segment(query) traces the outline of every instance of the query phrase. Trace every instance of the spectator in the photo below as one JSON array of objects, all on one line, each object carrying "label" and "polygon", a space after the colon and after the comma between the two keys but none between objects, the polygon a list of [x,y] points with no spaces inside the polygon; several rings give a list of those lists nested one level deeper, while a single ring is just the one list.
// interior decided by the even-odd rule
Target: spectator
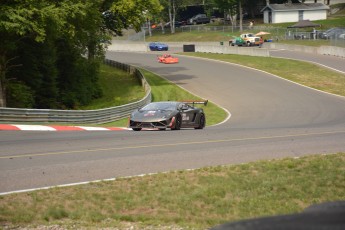
[{"label": "spectator", "polygon": [[262,47],[264,40],[263,42],[263,37],[261,35],[260,39],[259,48],[263,48]]},{"label": "spectator", "polygon": [[249,29],[252,29],[254,24],[254,21],[250,21],[249,25]]}]

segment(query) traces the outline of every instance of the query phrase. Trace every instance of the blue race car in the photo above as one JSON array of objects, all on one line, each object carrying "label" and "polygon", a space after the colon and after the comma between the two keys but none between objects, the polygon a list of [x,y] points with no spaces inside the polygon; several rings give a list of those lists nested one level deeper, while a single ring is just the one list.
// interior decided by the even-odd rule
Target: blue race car
[{"label": "blue race car", "polygon": [[149,44],[149,47],[151,51],[168,51],[168,45],[163,43],[157,42],[153,42]]}]

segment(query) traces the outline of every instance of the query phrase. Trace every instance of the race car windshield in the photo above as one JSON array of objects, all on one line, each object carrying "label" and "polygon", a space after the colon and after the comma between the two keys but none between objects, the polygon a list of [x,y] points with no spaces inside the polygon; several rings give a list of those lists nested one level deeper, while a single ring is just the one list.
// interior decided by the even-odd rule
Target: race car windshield
[{"label": "race car windshield", "polygon": [[176,108],[176,103],[168,102],[162,102],[158,103],[151,103],[143,107],[141,110],[175,110]]}]

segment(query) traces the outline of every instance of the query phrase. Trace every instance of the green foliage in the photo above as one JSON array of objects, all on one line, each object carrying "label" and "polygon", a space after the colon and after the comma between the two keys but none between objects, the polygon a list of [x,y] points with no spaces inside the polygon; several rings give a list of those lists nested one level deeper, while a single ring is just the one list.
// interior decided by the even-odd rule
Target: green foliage
[{"label": "green foliage", "polygon": [[117,25],[119,25],[123,28],[128,28],[128,24],[129,25],[133,26],[137,31],[140,30],[141,25],[147,20],[145,19],[152,17],[152,15],[156,14],[162,10],[159,0],[117,0],[113,2],[110,8],[110,11],[113,17],[117,17],[116,18]]},{"label": "green foliage", "polygon": [[7,99],[8,103],[17,108],[32,108],[34,104],[34,99],[33,92],[31,88],[24,84],[19,82],[12,81],[8,84],[7,91]]},{"label": "green foliage", "polygon": [[[104,42],[110,39],[112,35],[120,35],[122,29],[133,25],[137,30],[148,16],[159,11],[160,7],[158,0],[133,0],[129,1],[119,0],[63,0],[59,1],[41,0],[2,0],[0,7],[0,33],[2,40],[0,44],[0,86],[5,94],[9,79],[18,81],[26,85],[32,90],[30,100],[34,98],[33,108],[76,108],[81,105],[85,105],[94,99],[100,97],[102,93],[98,80],[99,65],[104,57]],[[14,101],[24,99],[13,93],[10,97],[0,94],[2,98],[10,98],[8,106],[15,107]]]},{"label": "green foliage", "polygon": [[[8,72],[8,76],[16,79],[24,83],[33,90],[35,102],[32,106],[36,108],[56,108],[56,105],[58,97],[58,90],[56,80],[58,70],[55,65],[56,57],[54,44],[49,39],[42,43],[38,43],[29,38],[24,38],[17,42],[18,49],[12,54],[18,57],[14,62],[18,64],[19,67]],[[8,102],[9,107],[16,107],[9,102]],[[19,97],[17,100],[20,101]]]},{"label": "green foliage", "polygon": [[85,105],[91,102],[92,99],[100,97],[102,94],[100,87],[98,83],[98,77],[99,63],[97,60],[87,59],[80,56],[78,50],[74,47],[72,43],[70,44],[65,40],[61,40],[57,43],[58,51],[57,68],[60,70],[58,76],[58,82],[60,90],[61,100],[61,104],[68,108],[78,108],[79,105]]}]

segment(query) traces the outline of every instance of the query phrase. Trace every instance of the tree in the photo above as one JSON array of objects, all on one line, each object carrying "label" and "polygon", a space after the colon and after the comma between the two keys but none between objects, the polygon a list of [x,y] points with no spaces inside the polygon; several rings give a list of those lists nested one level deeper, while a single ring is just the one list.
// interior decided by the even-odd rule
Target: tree
[{"label": "tree", "polygon": [[[7,85],[13,81],[22,84],[32,84],[32,87],[40,87],[39,82],[51,82],[52,86],[57,82],[53,81],[45,81],[41,80],[46,76],[41,74],[39,68],[43,71],[45,64],[43,64],[51,54],[48,49],[46,56],[35,56],[35,54],[39,54],[41,49],[45,49],[48,44],[52,44],[50,40],[63,31],[67,34],[72,34],[72,28],[67,25],[67,14],[74,10],[74,12],[78,11],[82,5],[73,5],[61,4],[62,6],[51,5],[44,1],[27,0],[23,1],[16,0],[12,1],[7,0],[2,2],[0,10],[2,13],[0,17],[0,32],[2,36],[2,41],[0,49],[0,60],[2,60],[0,67],[1,78],[0,81],[2,92],[3,106],[6,106],[6,91]],[[47,73],[54,80],[53,72]],[[15,66],[21,68],[8,68],[8,66]],[[38,90],[33,89],[32,92],[38,94]],[[52,67],[46,66],[48,70]],[[48,38],[47,34],[51,35]],[[43,48],[42,44],[46,45]],[[52,59],[51,63],[55,62]]]},{"label": "tree", "polygon": [[27,1],[9,0],[4,0],[0,6],[0,33],[3,41],[0,44],[0,86],[1,90],[0,101],[0,106],[6,106],[6,90],[11,81],[15,81],[21,85],[21,76],[10,73],[23,65],[18,61],[19,59],[18,53],[19,49],[18,44],[22,44],[23,41],[34,41],[35,43],[44,42],[46,35],[45,27],[47,26],[47,22],[53,21],[59,17],[59,13],[55,11],[55,8],[49,7],[41,1],[25,0]]},{"label": "tree", "polygon": [[[167,21],[170,23],[169,25],[171,33],[175,33],[175,23],[177,14],[179,9],[182,9],[188,6],[193,5],[201,5],[206,6],[206,5],[210,6],[213,4],[213,0],[160,0],[161,5],[162,5],[164,10],[163,10],[161,15],[160,16],[160,21]],[[162,27],[163,31],[165,30]]]},{"label": "tree", "polygon": [[163,21],[167,21],[171,24],[169,24],[170,30],[172,34],[175,33],[175,24],[176,16],[178,8],[182,7],[183,5],[183,1],[181,0],[160,0],[160,3],[164,9],[164,10],[160,16],[161,26],[162,24],[162,28],[164,31],[164,25]]},{"label": "tree", "polygon": [[231,24],[235,26],[236,24],[236,20],[238,12],[238,1],[236,0],[214,0],[214,2],[215,6],[221,10],[224,14],[224,18],[226,18],[230,19]]},{"label": "tree", "polygon": [[[6,106],[7,89],[11,89],[11,102],[15,101],[15,95],[19,98],[20,90],[27,89],[23,94],[35,99],[34,107],[47,108],[62,107],[73,108],[81,104],[85,104],[93,98],[100,96],[101,92],[98,83],[98,73],[99,63],[103,59],[105,50],[104,42],[114,36],[121,36],[121,30],[133,26],[137,31],[145,20],[143,12],[147,11],[153,14],[160,10],[159,0],[62,0],[58,1],[46,0],[2,0],[0,7],[0,33],[2,40],[0,44],[0,106]],[[10,87],[12,83],[17,87]]]},{"label": "tree", "polygon": [[[159,0],[113,0],[109,10],[113,17],[115,17],[119,20],[116,20],[117,32],[123,29],[127,29],[129,26],[133,26],[138,32],[142,25],[147,19],[147,17],[152,17],[152,15],[158,14],[162,9]],[[115,32],[111,27],[110,29],[114,32]]]}]

